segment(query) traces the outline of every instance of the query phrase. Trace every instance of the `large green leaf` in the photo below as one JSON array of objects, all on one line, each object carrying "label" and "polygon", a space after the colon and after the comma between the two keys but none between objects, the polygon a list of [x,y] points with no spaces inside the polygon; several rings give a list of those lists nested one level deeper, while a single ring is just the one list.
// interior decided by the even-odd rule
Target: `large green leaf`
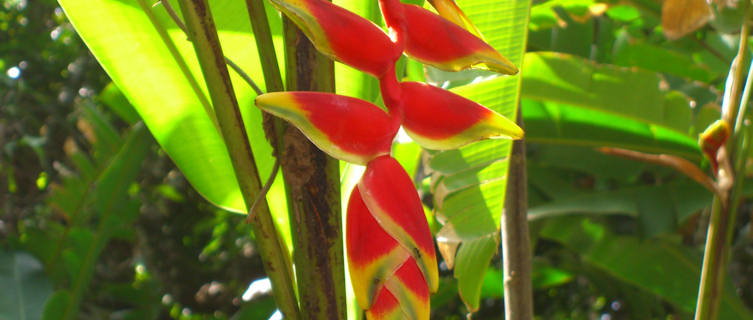
[{"label": "large green leaf", "polygon": [[3,289],[0,293],[0,320],[15,320],[40,319],[42,315],[42,310],[47,300],[52,294],[52,287],[44,271],[41,263],[27,252],[16,252],[0,251],[0,285]]},{"label": "large green leaf", "polygon": [[[683,310],[692,313],[695,307],[701,267],[701,257],[697,253],[669,241],[655,238],[642,240],[632,236],[614,234],[604,226],[586,219],[572,218],[550,220],[541,231],[541,236],[558,241],[570,249],[581,254],[585,260],[620,280],[631,284],[659,296]],[[728,281],[721,295],[720,319],[752,319],[753,315],[742,303],[731,285]]]},{"label": "large green leaf", "polygon": [[[631,216],[639,220],[643,233],[647,235],[653,235],[664,232],[674,232],[677,228],[678,224],[691,215],[698,212],[710,204],[712,197],[712,193],[693,181],[684,180],[668,184],[621,188],[621,189],[581,194],[532,207],[528,210],[529,219],[551,218],[557,216],[574,214],[605,215],[617,214]],[[531,184],[542,185],[548,182],[532,179]]]},{"label": "large green leaf", "polygon": [[523,97],[542,101],[549,101],[596,110],[645,123],[669,129],[694,138],[702,128],[694,128],[694,117],[689,99],[679,92],[663,89],[661,77],[657,73],[634,68],[626,68],[592,63],[585,59],[567,54],[547,52],[527,53],[522,70],[523,76],[522,93]]},{"label": "large green leaf", "polygon": [[651,122],[642,121],[597,109],[589,109],[553,102],[523,99],[522,104],[522,110],[526,128],[526,140],[529,142],[551,144],[596,147],[608,146],[643,151],[642,152],[675,154],[693,160],[700,161],[702,157],[695,138]]},{"label": "large green leaf", "polygon": [[[79,34],[108,74],[135,108],[157,140],[191,183],[207,200],[226,209],[243,212],[244,205],[225,146],[218,131],[202,76],[191,44],[184,34],[168,16],[164,7],[149,0],[106,0],[100,1],[60,0],[61,5]],[[248,18],[243,1],[212,1],[211,5],[225,54],[249,74],[263,88],[263,77]],[[261,176],[266,178],[272,166],[271,148],[264,137],[259,109],[253,107],[254,92],[236,73],[230,73]],[[269,14],[275,39],[281,45],[279,15]]]},{"label": "large green leaf", "polygon": [[629,43],[626,41],[622,45],[616,47],[613,59],[613,63],[620,66],[629,67],[636,67],[648,70],[670,74],[704,82],[708,82],[714,78],[714,75],[707,66],[695,62],[690,55],[684,54],[662,47],[660,47],[645,43]]},{"label": "large green leaf", "polygon": [[[442,190],[439,197],[435,196],[435,209],[438,221],[445,224],[437,234],[437,240],[440,245],[451,249],[442,253],[454,257],[459,244],[459,250],[455,259],[455,276],[458,280],[458,289],[461,297],[470,310],[476,310],[478,306],[482,281],[490,260],[499,243],[498,233],[506,185],[507,161],[510,150],[510,142],[503,140],[488,140],[472,144],[461,149],[433,153],[428,165],[436,174],[435,190]],[[484,36],[487,42],[516,65],[520,66],[526,42],[529,1],[466,0],[458,3]],[[455,88],[453,91],[490,108],[509,118],[514,120],[519,96],[519,76],[505,76],[486,80]],[[486,168],[491,163],[497,164]]]}]

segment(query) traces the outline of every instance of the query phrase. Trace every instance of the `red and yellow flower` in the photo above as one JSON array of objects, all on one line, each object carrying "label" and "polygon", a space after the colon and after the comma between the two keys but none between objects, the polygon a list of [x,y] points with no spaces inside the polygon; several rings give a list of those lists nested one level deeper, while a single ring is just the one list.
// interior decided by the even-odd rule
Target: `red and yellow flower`
[{"label": "red and yellow flower", "polygon": [[418,195],[411,179],[397,161],[390,156],[391,144],[400,126],[419,144],[430,149],[451,149],[485,138],[522,138],[523,132],[514,122],[479,104],[446,90],[416,82],[399,82],[395,74],[394,65],[403,52],[415,59],[442,69],[455,71],[475,66],[509,74],[517,73],[517,68],[479,37],[479,33],[451,0],[431,1],[440,13],[453,19],[454,23],[417,6],[403,4],[398,0],[380,0],[380,7],[390,32],[389,36],[373,23],[325,0],[272,0],[273,4],[301,28],[318,50],[334,59],[377,77],[387,111],[363,100],[326,93],[308,92],[282,92],[263,94],[256,98],[256,106],[292,123],[323,151],[338,159],[366,166],[365,173],[349,197],[346,221],[346,248],[352,284],[358,303],[370,319],[429,319],[429,295],[438,288],[437,262],[432,236]]}]

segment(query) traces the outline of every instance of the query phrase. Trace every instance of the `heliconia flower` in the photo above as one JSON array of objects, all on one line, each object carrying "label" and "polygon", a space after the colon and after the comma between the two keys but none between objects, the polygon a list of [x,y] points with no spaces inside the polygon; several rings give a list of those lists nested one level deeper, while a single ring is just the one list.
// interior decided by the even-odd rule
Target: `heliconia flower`
[{"label": "heliconia flower", "polygon": [[355,14],[328,1],[318,0],[270,0],[273,5],[292,20],[306,35],[320,52],[331,58],[378,77],[389,71],[394,72],[394,62],[402,53],[402,48],[397,48],[383,30],[370,21]]},{"label": "heliconia flower", "polygon": [[484,39],[481,33],[470,20],[460,8],[459,8],[454,0],[427,0],[437,11],[438,14],[444,18],[465,29],[479,38],[483,40]]},{"label": "heliconia flower", "polygon": [[430,231],[418,196],[411,180],[397,161],[389,156],[381,156],[369,162],[363,177],[351,194],[348,205],[346,227],[346,242],[351,279],[356,297],[360,307],[367,311],[368,318],[379,319],[429,319],[429,291],[436,291],[438,284],[438,275],[435,252]]},{"label": "heliconia flower", "polygon": [[390,116],[378,107],[368,102],[355,98],[320,92],[275,92],[258,95],[255,101],[257,107],[290,122],[303,132],[312,142],[325,152],[338,159],[357,164],[364,165],[374,158],[390,153],[392,141],[400,125],[398,116]]},{"label": "heliconia flower", "polygon": [[405,46],[405,54],[423,63],[428,64],[447,71],[458,71],[475,66],[479,68],[486,69],[505,74],[515,74],[519,71],[511,62],[482,40],[465,29],[427,10],[415,5],[403,4],[405,20],[404,36]]},{"label": "heliconia flower", "polygon": [[475,141],[487,138],[500,138],[515,139],[522,138],[524,134],[522,129],[513,122],[501,115],[473,101],[449,91],[422,83],[416,82],[401,82],[403,111],[404,113],[403,126],[408,135],[416,142],[425,148],[439,150],[453,149]]}]

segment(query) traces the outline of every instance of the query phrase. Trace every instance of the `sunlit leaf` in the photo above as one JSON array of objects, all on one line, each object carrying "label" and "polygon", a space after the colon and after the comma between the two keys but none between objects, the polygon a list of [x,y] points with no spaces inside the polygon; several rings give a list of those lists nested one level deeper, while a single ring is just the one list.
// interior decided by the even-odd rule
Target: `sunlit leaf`
[{"label": "sunlit leaf", "polygon": [[523,115],[526,122],[526,137],[527,141],[539,143],[594,147],[607,146],[638,150],[646,152],[675,154],[697,161],[701,159],[700,151],[697,144],[697,139],[654,123],[621,116],[610,112],[577,107],[553,102],[541,102],[523,98]]},{"label": "sunlit leaf", "polygon": [[691,102],[680,93],[663,89],[661,77],[655,73],[638,69],[629,69],[593,63],[585,59],[567,54],[545,52],[527,54],[523,68],[522,96],[527,98],[550,101],[599,110],[648,123],[660,125],[684,134],[693,134]]},{"label": "sunlit leaf", "polygon": [[[157,140],[191,183],[207,200],[223,208],[239,212],[245,208],[227,152],[214,120],[214,115],[192,45],[184,34],[171,19],[163,6],[146,0],[108,0],[95,2],[75,0],[61,0],[61,5],[79,34],[110,77],[132,104]],[[248,17],[240,12],[247,12],[243,2],[213,2],[212,7],[224,52],[262,87],[264,83],[257,51],[254,46]],[[255,93],[237,74],[231,72],[231,77],[261,176],[268,176],[273,164],[270,147],[262,132],[260,111],[252,106]],[[275,39],[281,43],[279,17],[273,14],[270,18]]]},{"label": "sunlit leaf", "polygon": [[[456,248],[459,242],[463,255],[449,249],[443,254],[455,256],[455,276],[458,280],[459,294],[470,310],[477,306],[480,295],[482,276],[486,271],[493,252],[498,248],[498,237],[493,235],[498,231],[506,185],[506,170],[497,167],[495,176],[481,168],[494,163],[504,166],[510,151],[511,142],[503,140],[483,140],[455,150],[444,151],[432,154],[429,160],[429,167],[438,174],[437,180],[450,179],[446,186],[451,189],[458,187],[454,192],[448,192],[440,198],[435,197],[435,212],[439,221],[444,217],[445,224],[437,236],[437,243],[448,244],[447,248]],[[525,45],[526,27],[530,2],[520,1],[464,0],[461,4],[467,16],[479,29],[487,42],[515,65],[520,65]],[[514,119],[518,100],[519,76],[505,76],[454,88],[454,92],[493,110],[510,119]],[[462,175],[470,168],[483,175],[482,180],[474,175]],[[470,184],[462,181],[452,182],[452,175],[457,175],[458,180],[469,179]],[[475,244],[463,249],[463,245],[476,240]],[[479,245],[485,250],[470,250]],[[473,268],[459,267],[473,264]],[[437,207],[438,202],[442,204],[442,208]]]}]

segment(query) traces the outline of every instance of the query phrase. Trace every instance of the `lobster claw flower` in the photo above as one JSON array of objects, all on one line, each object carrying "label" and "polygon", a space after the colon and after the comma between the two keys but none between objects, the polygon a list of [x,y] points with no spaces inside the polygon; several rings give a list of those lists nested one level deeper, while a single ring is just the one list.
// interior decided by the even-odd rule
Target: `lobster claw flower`
[{"label": "lobster claw flower", "polygon": [[399,118],[389,115],[371,103],[355,98],[326,93],[314,92],[273,92],[257,96],[255,103],[261,109],[289,121],[299,129],[316,145],[322,150],[335,158],[357,164],[364,165],[374,158],[390,153],[392,141],[399,128]]},{"label": "lobster claw flower", "polygon": [[365,309],[370,318],[381,319],[391,319],[398,315],[404,315],[412,319],[429,319],[429,291],[436,291],[438,284],[438,275],[435,252],[430,231],[419,199],[411,180],[396,160],[388,156],[381,156],[369,162],[363,177],[351,194],[348,205],[346,227],[346,240],[350,273],[355,294],[361,308]]},{"label": "lobster claw flower", "polygon": [[404,112],[403,127],[410,137],[421,146],[430,149],[440,150],[453,149],[475,141],[487,138],[502,138],[515,139],[522,138],[524,134],[522,129],[513,122],[501,115],[475,102],[449,91],[422,83],[416,82],[402,82],[401,86]]},{"label": "lobster claw flower", "polygon": [[429,0],[428,2],[436,9],[440,16],[465,29],[480,39],[484,39],[480,32],[460,8],[459,8],[454,0]]},{"label": "lobster claw flower", "polygon": [[460,71],[474,66],[505,74],[515,74],[519,71],[512,63],[480,38],[463,28],[427,10],[415,5],[403,4],[405,20],[404,36],[405,42],[405,51],[407,55],[423,63],[448,71]]},{"label": "lobster claw flower", "polygon": [[372,22],[357,15],[328,1],[318,0],[270,0],[273,5],[292,20],[306,35],[320,52],[333,59],[378,77],[389,71],[392,72],[393,64],[402,53],[392,42],[387,34]]}]

